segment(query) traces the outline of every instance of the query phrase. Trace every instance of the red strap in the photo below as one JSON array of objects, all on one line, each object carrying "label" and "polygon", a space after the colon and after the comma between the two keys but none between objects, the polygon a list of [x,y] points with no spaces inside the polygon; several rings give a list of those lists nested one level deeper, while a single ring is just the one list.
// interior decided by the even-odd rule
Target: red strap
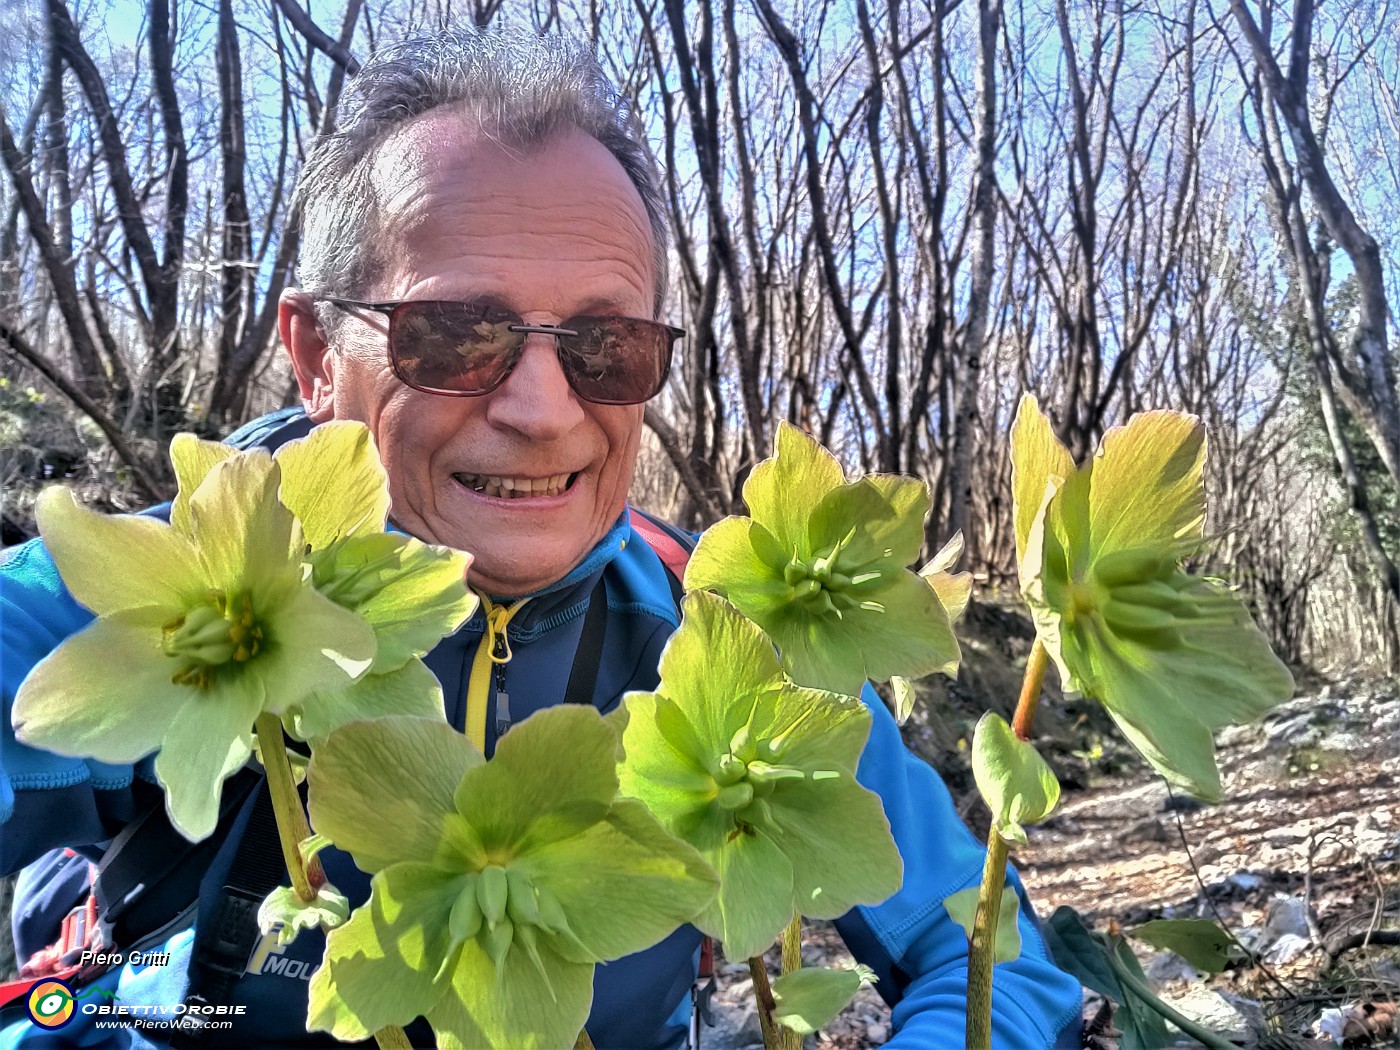
[{"label": "red strap", "polygon": [[690,552],[675,539],[635,509],[628,508],[632,530],[645,541],[678,580],[683,580]]},{"label": "red strap", "polygon": [[703,981],[713,976],[715,967],[714,962],[715,945],[713,937],[705,936],[702,941],[697,978]]}]

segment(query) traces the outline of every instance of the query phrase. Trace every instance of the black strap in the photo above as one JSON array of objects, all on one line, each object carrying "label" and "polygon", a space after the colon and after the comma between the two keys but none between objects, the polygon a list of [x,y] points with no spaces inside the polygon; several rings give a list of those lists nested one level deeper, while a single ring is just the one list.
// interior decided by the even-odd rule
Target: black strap
[{"label": "black strap", "polygon": [[564,703],[592,704],[601,663],[607,616],[607,601],[603,573],[590,595],[573,664],[564,697]]},{"label": "black strap", "polygon": [[216,831],[200,843],[192,844],[173,827],[166,814],[163,795],[159,796],[111,841],[98,865],[93,887],[106,944],[127,950],[177,920],[198,896],[198,889],[212,859],[250,795],[263,779],[259,771],[245,767],[226,780],[221,793],[220,813]]},{"label": "black strap", "polygon": [[251,813],[210,921],[197,924],[185,1001],[184,1023],[170,1044],[175,1050],[203,1047],[209,1033],[207,1022],[213,1018],[202,1009],[227,1004],[234,982],[241,977],[254,946],[260,936],[256,918],[261,902],[288,877],[279,848],[275,816],[267,781],[262,776]]}]

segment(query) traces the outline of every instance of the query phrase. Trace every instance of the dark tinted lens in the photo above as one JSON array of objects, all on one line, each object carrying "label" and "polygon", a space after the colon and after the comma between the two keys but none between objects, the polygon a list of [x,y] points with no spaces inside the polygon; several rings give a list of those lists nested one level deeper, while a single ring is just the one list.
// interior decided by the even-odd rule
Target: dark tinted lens
[{"label": "dark tinted lens", "polygon": [[578,336],[560,336],[560,358],[567,376],[575,391],[586,400],[604,404],[635,404],[648,400],[659,392],[669,368],[673,334],[667,326],[639,319],[608,317],[575,317],[564,322],[560,327],[575,330]]},{"label": "dark tinted lens", "polygon": [[525,336],[509,330],[520,319],[500,308],[469,303],[414,301],[401,304],[391,316],[389,337],[392,363],[396,374],[408,385],[425,390],[481,395],[494,389],[504,380],[519,357]]}]

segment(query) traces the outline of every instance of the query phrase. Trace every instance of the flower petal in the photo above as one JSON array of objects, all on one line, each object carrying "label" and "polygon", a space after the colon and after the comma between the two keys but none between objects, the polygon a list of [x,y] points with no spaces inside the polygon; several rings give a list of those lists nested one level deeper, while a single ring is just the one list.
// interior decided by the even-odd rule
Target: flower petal
[{"label": "flower petal", "polygon": [[533,714],[500,739],[491,762],[468,771],[455,791],[455,805],[489,850],[500,849],[519,854],[574,834],[604,819],[617,792],[616,756],[619,741],[594,707],[581,705],[558,705]]},{"label": "flower petal", "polygon": [[278,448],[274,457],[281,470],[280,498],[300,521],[307,541],[314,550],[323,550],[342,537],[382,532],[389,511],[388,479],[379,459],[372,435],[364,424],[356,421],[329,421],[318,426],[305,438],[291,441]]},{"label": "flower petal", "polygon": [[[660,660],[661,694],[679,700],[695,730],[708,758],[722,754],[713,747],[726,743],[747,717],[752,698],[782,683],[782,673],[771,642],[757,625],[742,616],[729,602],[705,592],[694,592],[684,597],[682,622],[665,647]],[[703,698],[726,698],[722,703],[704,703]]]},{"label": "flower petal", "polygon": [[96,758],[103,762],[130,763],[155,751],[176,713],[187,703],[198,701],[196,690],[170,680],[180,665],[161,651],[161,629],[149,610],[124,612],[102,617],[66,640],[31,670],[18,690],[12,714],[16,735],[22,742],[62,754]]},{"label": "flower petal", "polygon": [[183,611],[186,595],[202,593],[208,586],[194,549],[187,539],[167,524],[149,516],[100,514],[81,505],[71,491],[54,485],[41,493],[35,507],[38,526],[66,587],[79,603],[101,616],[129,608],[158,607],[168,609],[167,619]]},{"label": "flower petal", "polygon": [[700,849],[717,848],[733,828],[732,814],[713,803],[718,788],[708,769],[709,745],[702,745],[680,708],[671,700],[651,694],[632,693],[623,700],[628,716],[623,732],[624,761],[618,766],[619,788],[624,795],[643,801],[651,812],[673,833]]},{"label": "flower petal", "polygon": [[[577,835],[534,850],[518,862],[537,885],[547,888],[558,900],[577,939],[599,959],[612,960],[650,948],[697,914],[714,896],[719,880],[697,851],[665,831],[641,802],[619,799],[606,820]],[[567,956],[566,946],[557,945]]]},{"label": "flower petal", "polygon": [[471,555],[425,544],[408,536],[394,536],[400,543],[398,564],[379,589],[355,606],[355,611],[373,628],[377,641],[374,665],[376,671],[393,670],[412,658],[424,655],[442,639],[456,631],[476,610],[479,598],[465,586],[466,574],[471,562]]},{"label": "flower petal", "polygon": [[288,731],[295,739],[307,740],[323,736],[349,722],[399,716],[445,720],[442,690],[435,676],[420,659],[414,658],[395,671],[384,674],[367,674],[343,689],[313,694],[284,718]]},{"label": "flower petal", "polygon": [[1178,412],[1156,411],[1135,414],[1126,425],[1107,430],[1092,466],[1089,512],[1091,527],[1090,543],[1096,558],[1112,551],[1145,546],[1170,551],[1193,549],[1201,541],[1205,512],[1203,468],[1206,451],[1205,428],[1198,418]]},{"label": "flower petal", "polygon": [[452,794],[467,772],[485,762],[462,734],[440,720],[395,717],[344,725],[316,743],[308,768],[309,812],[314,830],[329,837],[338,848],[349,851],[360,868],[373,873],[399,861],[459,862],[470,853],[468,832],[456,812]]},{"label": "flower petal", "polygon": [[345,689],[371,665],[376,647],[372,629],[358,615],[333,603],[309,586],[286,577],[253,597],[266,635],[261,652],[247,665],[275,687],[269,698],[268,710],[279,714],[301,703],[308,696],[320,692],[333,693]]},{"label": "flower petal", "polygon": [[687,564],[684,583],[687,590],[713,590],[725,596],[750,618],[760,621],[771,611],[791,602],[794,589],[785,582],[782,573],[793,552],[789,550],[780,554],[777,540],[758,522],[746,517],[728,517],[705,530]]},{"label": "flower petal", "polygon": [[404,1025],[431,1010],[448,990],[448,980],[433,981],[452,948],[449,919],[452,907],[465,883],[465,875],[449,875],[431,865],[399,862],[373,875],[369,903],[356,910],[348,922],[328,933],[323,966],[311,977],[307,1029],[328,1031],[341,1040],[359,1040],[388,1025]]},{"label": "flower petal", "polygon": [[242,674],[227,685],[218,685],[203,695],[196,696],[176,712],[165,733],[155,764],[156,777],[166,790],[166,809],[173,826],[193,842],[209,837],[217,824],[221,788],[225,779],[244,765],[252,752],[252,726],[263,705],[262,683],[252,675]]},{"label": "flower petal", "polygon": [[1056,479],[1065,479],[1075,468],[1069,452],[1054,434],[1048,419],[1042,412],[1035,397],[1028,394],[1022,398],[1011,432],[1013,471],[1012,481],[1017,555],[1019,562],[1024,556],[1033,521],[1043,505],[1047,488]]},{"label": "flower petal", "polygon": [[692,921],[701,931],[722,941],[726,958],[736,961],[763,954],[794,915],[792,866],[780,848],[765,833],[742,834],[706,856],[720,876],[721,884],[717,898]]},{"label": "flower petal", "polygon": [[840,625],[863,654],[866,677],[881,682],[894,673],[916,678],[935,671],[954,674],[960,660],[960,649],[947,615],[936,594],[924,579],[909,571],[900,571],[873,599],[883,610],[857,609],[847,612]]},{"label": "flower petal", "polygon": [[789,554],[795,547],[804,557],[809,556],[807,520],[825,495],[845,482],[841,466],[830,452],[790,423],[780,422],[775,442],[775,456],[759,463],[752,471],[743,488],[743,496],[753,519],[763,524]]},{"label": "flower petal", "polygon": [[[837,918],[857,904],[877,904],[899,890],[904,869],[879,797],[857,783],[853,775],[843,772],[837,777],[780,784],[769,800],[770,812],[779,828],[778,845],[791,864],[794,901],[798,912],[816,918]],[[860,863],[851,863],[851,858],[860,858]]]},{"label": "flower petal", "polygon": [[190,532],[211,580],[221,589],[258,592],[292,571],[300,577],[300,551],[296,549],[296,520],[277,498],[279,472],[270,455],[257,449],[217,462],[190,498]]},{"label": "flower petal", "polygon": [[191,525],[189,511],[190,497],[217,463],[240,454],[238,450],[221,442],[204,440],[191,433],[178,433],[171,439],[170,455],[178,483],[178,491],[172,505],[170,524],[185,535],[189,535]]},{"label": "flower petal", "polygon": [[587,1021],[592,1002],[594,968],[591,964],[571,962],[557,955],[543,937],[538,939],[537,950],[547,981],[520,943],[512,944],[499,971],[476,938],[466,943],[456,966],[450,991],[426,1014],[441,1048],[509,1048],[513,1050],[555,1050],[562,1047],[572,1047]]},{"label": "flower petal", "polygon": [[819,552],[849,538],[836,563],[849,575],[887,562],[891,568],[904,568],[915,559],[924,540],[923,523],[931,505],[928,486],[920,480],[892,475],[868,475],[857,482],[841,486],[827,494],[813,512],[808,524],[811,551]]}]

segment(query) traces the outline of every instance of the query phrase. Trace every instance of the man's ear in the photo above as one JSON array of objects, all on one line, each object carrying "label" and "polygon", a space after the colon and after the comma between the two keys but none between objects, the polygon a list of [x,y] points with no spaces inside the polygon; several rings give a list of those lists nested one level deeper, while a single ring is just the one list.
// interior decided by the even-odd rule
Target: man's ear
[{"label": "man's ear", "polygon": [[278,327],[281,340],[289,355],[306,412],[313,422],[320,423],[333,418],[334,370],[334,352],[327,344],[324,332],[316,317],[312,300],[305,292],[287,289],[280,296],[278,307]]}]

